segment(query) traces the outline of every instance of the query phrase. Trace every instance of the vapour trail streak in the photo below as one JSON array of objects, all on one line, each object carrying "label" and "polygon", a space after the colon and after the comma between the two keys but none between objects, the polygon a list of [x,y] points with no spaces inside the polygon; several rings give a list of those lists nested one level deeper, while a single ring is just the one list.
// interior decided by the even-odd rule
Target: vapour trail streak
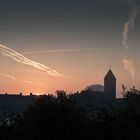
[{"label": "vapour trail streak", "polygon": [[57,70],[53,70],[53,69],[46,66],[42,64],[31,60],[27,58],[21,54],[12,49],[5,46],[1,44],[0,45],[0,51],[4,56],[12,58],[14,60],[23,64],[29,65],[33,67],[42,71],[44,71],[48,73],[49,75],[54,76],[63,76],[56,71]]},{"label": "vapour trail streak", "polygon": [[[78,78],[66,75],[63,75],[63,78],[69,79],[76,80],[83,82],[86,81],[82,78]],[[42,72],[34,70],[30,70],[24,69],[24,71],[28,72],[29,74],[29,72],[33,73],[46,75],[46,73],[44,72]]]},{"label": "vapour trail streak", "polygon": [[27,52],[23,52],[23,54],[34,54],[47,53],[57,53],[70,52],[78,52],[82,51],[80,52],[85,51],[99,50],[108,50],[112,48],[75,48],[73,49],[63,49],[53,50],[49,50],[35,51]]},{"label": "vapour trail streak", "polygon": [[36,82],[29,81],[25,80],[22,80],[22,82],[35,85],[44,86],[44,84]]},{"label": "vapour trail streak", "polygon": [[17,79],[13,76],[8,74],[2,73],[0,73],[0,76],[6,77],[12,79],[12,80],[16,80]]},{"label": "vapour trail streak", "polygon": [[44,84],[36,82],[24,80],[19,80],[17,79],[13,76],[8,74],[2,73],[0,73],[0,77],[1,76],[14,80],[22,82],[36,85],[43,86],[44,86]]}]

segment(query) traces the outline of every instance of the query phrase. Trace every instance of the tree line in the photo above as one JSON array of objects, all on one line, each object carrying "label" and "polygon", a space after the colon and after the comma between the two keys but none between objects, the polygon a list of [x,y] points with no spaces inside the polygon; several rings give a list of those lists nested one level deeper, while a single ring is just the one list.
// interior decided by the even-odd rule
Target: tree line
[{"label": "tree line", "polygon": [[22,114],[11,112],[4,113],[0,114],[0,140],[12,140],[10,139],[18,140],[36,139],[43,140],[72,140],[76,139],[91,140],[89,139],[100,140],[108,139],[117,140],[136,140],[140,138],[140,91],[134,88],[127,90],[124,86],[123,88],[124,104],[112,110],[109,110],[105,108],[97,108],[95,105],[91,108],[87,109],[77,106],[76,101],[72,99],[72,95],[67,95],[66,91],[61,90],[56,92],[57,96],[50,95],[44,96],[39,96],[35,103],[22,113]]}]

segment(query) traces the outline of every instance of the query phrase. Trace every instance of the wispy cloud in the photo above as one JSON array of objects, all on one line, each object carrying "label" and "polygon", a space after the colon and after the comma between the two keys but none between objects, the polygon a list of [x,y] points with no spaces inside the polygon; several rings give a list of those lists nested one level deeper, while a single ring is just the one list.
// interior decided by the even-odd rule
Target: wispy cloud
[{"label": "wispy cloud", "polygon": [[125,59],[123,60],[124,66],[124,68],[130,73],[132,78],[135,78],[135,68],[133,62],[133,61]]},{"label": "wispy cloud", "polygon": [[12,80],[16,80],[17,79],[13,76],[8,74],[2,73],[0,73],[0,77],[1,76],[12,79]]},{"label": "wispy cloud", "polygon": [[[130,50],[129,49],[128,40],[129,42],[128,35],[130,30],[134,28],[135,24],[136,18],[139,12],[139,9],[135,6],[134,7],[131,12],[130,16],[128,20],[124,25],[123,31],[122,34],[123,38],[122,39],[122,43],[125,50],[126,51]],[[129,72],[130,73],[132,78],[136,77],[135,76],[135,68],[133,64],[133,61],[131,60],[124,59],[123,61],[125,70]],[[135,5],[135,2],[136,1],[130,0],[129,2],[133,5]]]},{"label": "wispy cloud", "polygon": [[[62,79],[63,78],[70,79],[70,80],[83,82],[86,80],[82,78],[72,77],[74,76],[63,75]],[[45,76],[47,74],[44,72],[42,72],[35,70],[24,69],[24,71],[30,73],[41,74]],[[23,70],[22,69],[22,71],[23,71]]]},{"label": "wispy cloud", "polygon": [[[47,73],[42,71],[35,70],[23,69],[22,71],[28,72],[31,73],[42,74],[47,75]],[[64,75],[63,76],[64,78]]]},{"label": "wispy cloud", "polygon": [[131,28],[132,29],[133,29],[135,25],[135,21],[138,14],[138,8],[134,8],[132,11],[128,20],[124,25],[124,28],[122,34],[123,37],[122,42],[125,50],[128,50],[129,46],[128,48],[128,34]]},{"label": "wispy cloud", "polygon": [[58,53],[71,52],[77,52],[88,51],[101,50],[108,50],[112,48],[75,48],[73,49],[63,49],[51,50],[47,50],[37,51],[23,52],[23,54],[39,54],[42,53],[40,54],[45,53]]},{"label": "wispy cloud", "polygon": [[36,62],[27,58],[21,54],[12,49],[5,46],[1,44],[0,45],[0,51],[4,56],[12,58],[14,60],[23,64],[29,65],[35,68],[48,73],[49,75],[54,76],[63,76],[55,70],[44,65],[38,62]]},{"label": "wispy cloud", "polygon": [[44,86],[44,84],[36,82],[24,80],[22,80],[22,82],[35,85]]},{"label": "wispy cloud", "polygon": [[0,77],[1,76],[14,80],[21,82],[28,83],[28,84],[32,84],[40,86],[44,86],[44,84],[37,82],[30,81],[24,80],[19,80],[17,79],[13,76],[8,74],[2,73],[0,73]]}]

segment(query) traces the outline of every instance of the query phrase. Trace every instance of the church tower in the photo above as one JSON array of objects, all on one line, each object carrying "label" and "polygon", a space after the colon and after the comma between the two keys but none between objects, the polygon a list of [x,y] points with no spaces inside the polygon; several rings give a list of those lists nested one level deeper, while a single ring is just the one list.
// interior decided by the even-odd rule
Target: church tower
[{"label": "church tower", "polygon": [[110,68],[109,70],[104,78],[104,91],[108,99],[114,100],[116,97],[116,78]]}]

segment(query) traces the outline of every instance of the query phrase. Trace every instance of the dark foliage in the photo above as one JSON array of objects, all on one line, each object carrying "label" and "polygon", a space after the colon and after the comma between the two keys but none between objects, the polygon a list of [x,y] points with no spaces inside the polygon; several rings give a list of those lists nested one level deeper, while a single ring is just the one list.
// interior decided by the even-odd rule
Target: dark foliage
[{"label": "dark foliage", "polygon": [[19,114],[11,112],[7,113],[0,114],[0,140],[12,140],[10,139],[18,140],[24,140],[28,139],[30,140],[35,139],[44,140],[42,139],[55,140],[67,140],[80,139],[87,140],[91,139],[98,140],[110,139],[115,140],[136,140],[140,138],[140,91],[133,88],[128,91],[124,91],[124,103],[121,107],[114,110],[108,110],[104,108],[99,108],[101,109],[95,107],[87,110],[77,107],[76,103],[72,100],[71,95],[67,95],[65,91],[57,91],[57,97],[50,95],[39,96],[34,105],[28,108],[23,114]]}]

